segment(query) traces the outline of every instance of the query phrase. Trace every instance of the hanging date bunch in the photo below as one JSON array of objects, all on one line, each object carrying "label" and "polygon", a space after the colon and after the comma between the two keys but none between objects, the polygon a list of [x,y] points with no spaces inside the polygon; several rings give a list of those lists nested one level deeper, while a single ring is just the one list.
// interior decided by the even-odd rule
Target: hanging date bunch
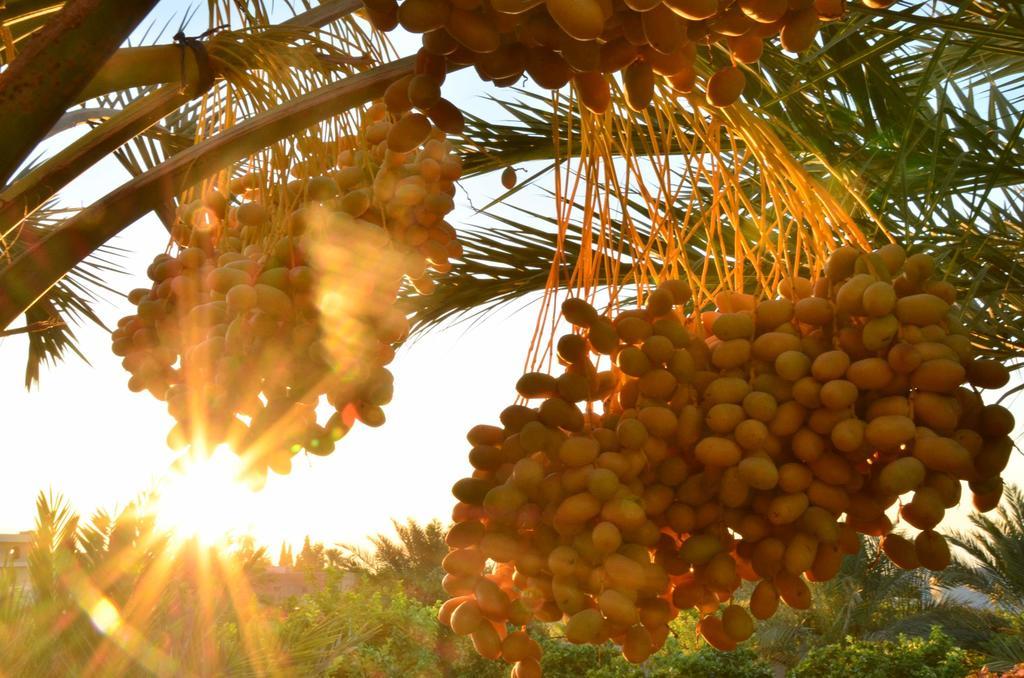
[{"label": "hanging date bunch", "polygon": [[[955,289],[936,278],[932,258],[889,245],[871,253],[847,246],[834,251],[818,279],[787,277],[770,300],[732,292],[719,293],[714,311],[683,313],[692,293],[683,281],[667,281],[646,296],[646,306],[605,318],[580,298],[564,302],[563,317],[577,329],[556,342],[562,374],[527,373],[515,387],[527,404],[506,407],[497,426],[478,425],[469,432],[471,475],[457,482],[443,586],[450,595],[439,616],[457,634],[470,636],[479,654],[511,663],[518,678],[540,675],[540,647],[523,630],[527,622],[563,622],[570,643],[617,643],[628,661],[641,662],[667,642],[670,621],[683,609],[700,612],[699,632],[714,647],[728,651],[752,635],[756,620],[772,617],[781,602],[798,610],[813,605],[809,584],[835,577],[846,555],[858,552],[860,535],[880,536],[883,551],[898,567],[942,569],[950,562],[949,546],[937,528],[967,482],[978,511],[994,509],[1002,493],[1001,473],[1009,460],[1013,416],[1000,405],[984,405],[978,389],[1004,387],[1009,376],[1002,364],[975,356],[967,333],[954,318]],[[749,597],[735,595],[745,581],[753,588]]]},{"label": "hanging date bunch", "polygon": [[[181,205],[173,235],[174,253],[157,255],[147,272],[153,284],[129,294],[137,314],[122,319],[113,335],[113,349],[131,375],[129,387],[164,400],[176,423],[167,440],[172,447],[208,451],[225,443],[245,459],[255,477],[290,472],[292,456],[303,450],[325,456],[357,421],[373,427],[385,423],[383,408],[392,398],[393,378],[386,366],[409,330],[405,311],[395,300],[405,282],[424,295],[434,288],[429,271],[450,271],[449,258],[461,256],[461,247],[445,217],[453,208],[454,183],[461,174],[461,163],[437,127],[407,123],[408,116],[394,115],[380,102],[365,112],[358,134],[321,143],[335,160],[321,164],[319,175],[263,186],[255,173],[230,182],[228,196],[214,190]],[[325,401],[332,414],[321,420],[316,409]],[[293,175],[310,169],[310,162],[293,167]]]},{"label": "hanging date bunch", "polygon": [[[656,77],[664,78],[677,91],[691,93],[697,80],[696,62],[701,58],[710,59],[712,44],[721,43],[731,58],[705,84],[708,102],[721,107],[735,102],[744,89],[746,76],[738,65],[758,62],[766,40],[778,38],[783,49],[797,54],[810,48],[823,22],[840,19],[846,12],[846,0],[590,0],[401,0],[365,0],[368,17],[378,29],[388,31],[398,26],[423,36],[421,55],[441,62],[441,74],[447,66],[473,66],[482,79],[503,87],[514,85],[526,74],[541,88],[558,89],[572,82],[585,106],[598,113],[606,111],[611,103],[609,79],[619,73],[628,105],[635,110],[645,109],[652,99]],[[889,0],[864,0],[871,7],[889,6]]]}]

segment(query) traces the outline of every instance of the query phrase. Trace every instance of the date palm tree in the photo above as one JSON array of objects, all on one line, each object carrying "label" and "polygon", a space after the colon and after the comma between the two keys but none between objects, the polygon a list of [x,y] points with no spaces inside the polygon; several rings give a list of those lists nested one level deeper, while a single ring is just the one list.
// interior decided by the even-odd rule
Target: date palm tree
[{"label": "date palm tree", "polygon": [[858,553],[846,558],[840,571],[834,579],[812,585],[813,607],[805,611],[785,609],[759,625],[755,638],[759,653],[782,665],[793,666],[812,648],[843,642],[848,638],[863,640],[895,640],[900,634],[927,638],[933,626],[937,626],[961,647],[980,649],[1003,625],[995,615],[950,601],[933,598],[931,591],[933,573],[922,569],[908,571],[898,568],[882,554],[876,538],[865,538]]},{"label": "date palm tree", "polygon": [[989,668],[998,671],[1007,671],[1024,661],[1024,580],[1021,570],[1024,565],[1024,494],[1018,486],[1007,484],[1003,499],[994,516],[974,512],[968,517],[973,527],[968,531],[956,531],[951,536],[951,540],[960,550],[953,563],[939,578],[940,585],[946,588],[965,587],[986,597],[992,606],[1003,613],[1006,627],[1002,633],[987,640],[982,648],[987,655]]},{"label": "date palm tree", "polygon": [[[851,4],[851,20],[827,27],[823,46],[797,61],[771,50],[761,63],[758,92],[749,95],[751,106],[811,174],[830,187],[851,187],[884,222],[897,241],[937,255],[943,274],[972,300],[964,309],[964,320],[977,330],[976,340],[999,357],[1012,358],[1024,339],[1020,332],[1022,279],[1013,249],[1024,234],[1024,210],[1019,199],[1024,181],[1024,142],[1021,122],[1024,103],[1024,53],[1018,43],[1024,23],[1016,2],[971,2],[954,5],[939,3],[929,12],[922,7],[873,10]],[[503,210],[484,226],[468,231],[467,267],[440,286],[422,316],[427,320],[473,311],[485,303],[513,300],[543,289],[556,245],[544,235],[552,230],[550,220],[527,211]],[[552,114],[548,98],[525,96],[517,100],[500,99],[512,122],[471,119],[466,163],[473,171],[496,170],[503,165],[531,161],[530,173],[542,173],[552,167]],[[571,259],[583,240],[583,229],[570,230],[565,248]],[[696,241],[690,256],[697,261],[707,249]],[[638,140],[649,132],[641,121],[634,130]],[[867,209],[853,209],[868,228]],[[750,176],[748,194],[755,194],[758,177]],[[641,230],[650,223],[641,214],[634,221]],[[684,210],[692,197],[684,193],[677,201]],[[714,196],[704,194],[700,205],[710,205]],[[994,18],[1000,17],[1000,29],[990,33]],[[871,231],[870,237],[878,243],[883,234]]]},{"label": "date palm tree", "polygon": [[[20,146],[5,148],[0,170],[8,178],[50,131],[83,119],[94,127],[83,139],[12,178],[0,194],[0,227],[6,264],[0,269],[2,332],[29,332],[30,352],[26,383],[37,379],[39,361],[57,359],[75,349],[72,323],[97,319],[90,306],[95,296],[110,295],[111,251],[102,247],[114,235],[151,210],[168,223],[181,190],[251,154],[380,95],[384,87],[411,67],[352,15],[362,6],[357,0],[329,0],[274,25],[261,2],[210,2],[210,19],[230,26],[196,42],[116,49],[156,2],[138,3],[136,12],[102,24],[101,7],[121,4],[94,0],[9,0],[0,12],[0,22],[11,35],[0,55],[9,66],[0,82],[0,113],[26,110],[35,127],[13,134]],[[938,252],[946,275],[971,294],[965,314],[989,349],[1008,356],[1022,341],[1022,274],[1014,260],[1024,218],[1019,195],[1024,177],[1024,145],[1020,121],[1024,96],[1024,18],[1013,0],[974,0],[877,9],[851,5],[849,19],[825,27],[821,44],[798,60],[771,48],[749,76],[757,81],[746,97],[752,113],[773,131],[788,153],[824,184],[863,197],[864,204],[850,206],[856,219],[867,209],[883,214],[890,232],[904,243]],[[419,326],[529,295],[546,287],[553,252],[578,253],[585,228],[570,228],[565,243],[556,243],[549,221],[519,209],[504,209],[461,232],[467,254],[432,298],[414,298]],[[462,145],[469,176],[532,161],[531,174],[541,176],[559,154],[551,134],[554,111],[548,98],[523,91],[499,97],[512,122],[504,125],[472,118]],[[105,156],[114,154],[136,177],[84,210],[58,209],[60,189]],[[42,72],[49,73],[48,89],[21,100],[17,84]],[[231,96],[239,125],[220,124]],[[76,12],[97,19],[86,27],[72,24]],[[691,186],[698,201],[710,199],[705,186]],[[756,192],[755,177],[746,177],[746,191]],[[644,137],[644,120],[634,126],[635,137]],[[699,240],[688,256],[703,257]],[[879,243],[884,235],[867,229],[869,237]],[[27,323],[13,327],[23,313]]]},{"label": "date palm tree", "polygon": [[[257,153],[294,154],[309,129],[360,108],[413,68],[412,58],[397,58],[389,44],[358,18],[359,0],[328,0],[295,8],[294,16],[276,24],[260,0],[209,0],[210,34],[169,42],[154,27],[155,44],[125,48],[124,41],[145,19],[157,0],[133,3],[130,13],[118,0],[9,0],[0,7],[0,117],[5,126],[0,158],[0,334],[28,333],[27,385],[38,379],[40,363],[77,351],[72,326],[82,320],[99,322],[92,302],[118,292],[109,273],[117,258],[108,241],[150,211],[170,230],[180,194]],[[709,154],[732,174],[737,195],[760,196],[764,183],[797,171],[845,209],[869,245],[881,244],[889,235],[912,247],[937,252],[942,272],[969,300],[962,312],[978,343],[997,357],[1013,357],[1024,344],[1024,273],[1018,263],[1024,217],[1024,13],[1018,0],[969,0],[923,4],[901,3],[884,10],[852,5],[848,19],[828,25],[814,48],[796,60],[771,47],[747,76],[753,84],[732,127],[698,127],[691,112],[664,96],[657,116],[627,115],[620,154],[642,154],[650,139],[671,138],[663,153],[689,162]],[[517,165],[528,167],[527,179],[459,232],[465,253],[428,298],[406,289],[418,329],[536,295],[572,280],[551,268],[596,254],[584,198],[568,198],[580,208],[557,220],[527,200],[548,186],[538,180],[566,169],[566,151],[581,122],[567,102],[526,89],[493,94],[508,122],[470,116],[459,145],[470,177]],[[836,586],[855,586],[858,594],[843,608],[850,590],[823,591],[841,622],[821,618],[805,622],[819,638],[887,632],[881,623],[891,611],[877,590],[899,590],[904,622],[931,611],[924,602],[915,608],[916,582],[873,570],[866,554]],[[720,229],[700,219],[719,205],[714,186],[673,169],[680,191],[662,206],[667,216],[693,224],[692,239],[672,254],[695,271],[716,254],[772,240],[743,207],[736,221]],[[80,211],[61,203],[61,190],[108,155],[117,158],[133,178]],[[594,266],[596,283],[618,289],[666,263],[669,253],[655,248],[613,266]],[[625,190],[618,210],[605,216],[614,226],[650,238],[659,226],[642,191]],[[54,155],[34,157],[49,133],[83,121],[90,131]],[[751,280],[780,263],[767,256],[743,271]],[[730,135],[735,128],[756,129],[759,138]],[[722,282],[721,273],[710,270],[709,289]]]},{"label": "date palm tree", "polygon": [[158,526],[149,507],[150,497],[142,497],[118,512],[98,511],[88,520],[82,520],[62,495],[40,493],[29,559],[32,585],[28,590],[16,585],[9,568],[0,568],[0,653],[5,659],[5,676],[79,675],[102,668],[103,675],[192,674],[213,671],[231,675],[263,675],[285,671],[313,673],[327,651],[341,656],[363,641],[368,630],[353,632],[340,620],[327,620],[296,639],[280,633],[273,621],[276,614],[261,607],[246,584],[258,578],[267,561],[264,549],[243,538],[234,548],[210,549],[193,540],[183,542]]},{"label": "date palm tree", "polygon": [[341,564],[344,568],[364,573],[375,579],[400,582],[409,595],[426,604],[432,604],[447,597],[440,584],[444,573],[440,563],[449,550],[444,538],[446,530],[437,519],[423,525],[411,518],[404,523],[392,519],[396,537],[381,534],[371,537],[372,550],[348,546],[343,548],[347,555]]},{"label": "date palm tree", "polygon": [[968,516],[973,528],[968,531],[956,531],[951,534],[951,541],[962,550],[963,555],[958,554],[953,565],[944,573],[941,582],[946,586],[965,586],[987,597],[993,606],[1012,612],[1021,613],[1024,609],[1024,494],[1017,485],[1007,484],[1002,502],[997,508],[994,516],[976,512]]},{"label": "date palm tree", "polygon": [[[116,50],[156,4],[156,0],[134,4],[130,13],[110,0],[72,0],[65,2],[13,0],[0,9],[0,31],[11,35],[0,50],[0,63],[7,66],[0,79],[0,111],[18,144],[5,144],[0,163],[0,252],[4,255],[1,333],[27,333],[30,339],[26,386],[37,380],[39,363],[76,350],[71,324],[82,319],[100,322],[90,307],[97,294],[118,294],[107,285],[112,263],[106,241],[145,214],[154,210],[169,228],[173,217],[175,196],[184,188],[270,145],[381,94],[382,88],[411,65],[407,60],[370,70],[385,59],[386,47],[350,17],[362,4],[353,0],[333,0],[302,12],[279,24],[271,24],[263,4],[210,3],[211,22],[233,17],[235,30],[218,30],[205,37]],[[116,157],[135,178],[85,210],[56,209],[54,201],[64,187],[108,155]],[[48,136],[78,123],[89,124],[91,131],[56,154],[15,171]],[[214,143],[198,148],[197,129],[220,131]],[[222,122],[235,116],[250,117],[249,124],[222,130]],[[26,324],[15,328],[11,324],[24,313]],[[61,253],[50,261],[47,250]]]}]

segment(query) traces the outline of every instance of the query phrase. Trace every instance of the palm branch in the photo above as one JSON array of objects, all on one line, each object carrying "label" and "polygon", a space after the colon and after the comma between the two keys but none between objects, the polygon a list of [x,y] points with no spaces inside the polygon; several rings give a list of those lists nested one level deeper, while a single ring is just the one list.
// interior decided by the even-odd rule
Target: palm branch
[{"label": "palm branch", "polygon": [[[361,5],[353,0],[333,0],[301,13],[279,25],[270,25],[266,9],[259,2],[245,8],[242,28],[217,34],[208,40],[207,50],[217,69],[211,92],[180,92],[179,70],[168,85],[140,90],[137,85],[171,77],[164,67],[175,58],[156,59],[137,53],[146,50],[164,50],[170,58],[180,53],[179,46],[124,48],[102,68],[97,79],[107,84],[97,92],[99,108],[106,113],[93,131],[52,158],[33,164],[0,193],[0,253],[7,262],[20,257],[30,271],[38,269],[43,257],[38,244],[62,233],[77,241],[74,230],[64,230],[74,213],[55,220],[53,210],[42,207],[66,184],[111,152],[133,176],[153,171],[170,157],[190,148],[212,130],[217,131],[226,119],[255,116],[366,67],[387,53],[388,46],[348,16]],[[38,299],[17,309],[2,325],[8,326],[19,310],[27,312],[25,327],[0,330],[6,333],[28,332],[30,351],[25,385],[36,382],[42,360],[58,361],[68,350],[78,353],[71,325],[84,320],[100,322],[91,306],[97,297],[117,294],[113,289],[82,284],[83,278],[93,283],[107,276],[96,275],[97,256],[89,257],[104,246],[97,240],[71,258],[49,283],[40,286]],[[263,141],[238,147],[238,155],[225,157],[223,147],[205,147],[200,157],[218,156],[206,172],[212,174],[248,153],[260,151],[279,135],[297,134],[326,115],[308,113],[288,129],[287,117],[267,119],[275,131]],[[6,4],[0,22],[17,37],[32,24],[27,17],[50,17],[60,4],[20,0]],[[167,222],[174,204],[166,189],[167,172],[153,175],[150,204],[138,216],[152,208]],[[6,276],[1,306],[9,302],[23,286]],[[88,44],[92,36],[85,30],[66,35],[66,43]],[[68,252],[68,242],[52,245],[54,252]],[[111,234],[116,233],[138,217],[127,217]],[[231,11],[232,2],[222,8],[211,2],[211,11]],[[186,160],[180,167],[196,169],[194,160]],[[151,31],[158,40],[164,29]],[[26,260],[29,248],[38,255]],[[64,69],[77,67],[74,61]]]},{"label": "palm branch", "polygon": [[392,519],[396,537],[383,534],[378,534],[369,538],[372,550],[349,545],[339,545],[343,555],[339,564],[345,570],[360,573],[373,579],[398,581],[409,594],[424,603],[431,604],[443,598],[445,594],[439,583],[443,574],[439,564],[449,549],[445,541],[445,529],[437,519],[422,525],[412,518],[403,523]]},{"label": "palm branch", "polygon": [[[124,253],[120,248],[108,245],[98,250],[54,285],[42,299],[26,311],[25,326],[4,332],[0,336],[24,333],[28,336],[28,349],[25,373],[25,384],[27,388],[38,382],[42,363],[57,364],[70,352],[87,361],[86,356],[79,350],[73,327],[85,321],[104,326],[92,305],[99,299],[120,293],[113,286],[122,270],[119,261]],[[7,256],[15,256],[23,252],[32,243],[41,240],[76,210],[59,209],[52,204],[39,210],[22,224],[19,236],[6,251]]]},{"label": "palm branch", "polygon": [[1003,499],[993,517],[975,512],[968,517],[973,527],[969,532],[957,531],[950,534],[950,541],[960,548],[967,557],[958,555],[951,566],[942,575],[939,581],[946,588],[964,586],[988,597],[992,604],[1002,609],[1017,613],[1024,611],[1024,494],[1018,486],[1007,484]]},{"label": "palm branch", "polygon": [[[993,2],[903,6],[888,10],[856,9],[846,21],[828,26],[820,46],[796,60],[771,47],[753,72],[757,84],[747,96],[755,111],[820,182],[842,194],[865,196],[865,206],[884,215],[889,232],[912,248],[939,252],[945,274],[972,298],[962,311],[985,349],[1006,357],[1022,342],[1021,274],[1013,256],[1022,221],[1018,196],[1022,177],[1021,115],[1024,30],[1017,3],[1001,0]],[[469,265],[451,293],[427,300],[415,299],[421,326],[536,292],[545,256],[549,263],[553,244],[549,223],[533,221],[526,241],[510,246],[501,242],[510,232],[492,224],[467,232]],[[553,112],[546,98],[524,96],[508,109],[515,119],[505,127],[471,121],[464,148],[470,173],[484,173],[510,162],[541,161],[533,176],[540,176],[556,155],[550,132]],[[160,160],[152,145],[136,169]],[[515,231],[525,215],[500,215]],[[875,244],[885,238],[863,221]],[[265,16],[258,9],[250,14],[257,23]],[[118,214],[122,222],[134,219],[135,213]],[[849,203],[855,217],[862,214],[857,204]],[[162,209],[156,200],[145,208]],[[643,134],[642,121],[634,129]]]},{"label": "palm branch", "polygon": [[811,648],[843,642],[848,638],[866,640],[892,640],[901,635],[927,637],[933,627],[938,626],[960,646],[980,651],[1006,624],[996,615],[932,595],[933,575],[923,570],[903,570],[895,566],[882,554],[876,539],[864,539],[859,553],[847,557],[836,577],[828,581],[812,585],[813,607],[801,613],[784,607],[771,619],[760,623],[754,640],[760,652],[785,665],[795,665]]},{"label": "palm branch", "polygon": [[[945,276],[967,294],[962,316],[983,348],[1002,358],[1012,358],[1024,341],[1023,281],[1015,250],[1020,241],[1024,215],[1019,198],[1024,182],[1024,143],[1020,139],[1024,100],[1024,34],[1016,3],[971,4],[952,18],[944,14],[938,22],[921,6],[909,11],[865,12],[827,30],[823,47],[797,62],[771,49],[759,66],[760,90],[750,96],[757,109],[814,177],[841,195],[848,190],[865,196],[868,205],[883,217],[890,233],[909,248],[936,253]],[[468,269],[455,292],[417,301],[423,326],[514,297],[514,278],[524,293],[538,291],[542,263],[554,249],[553,225],[526,213],[525,190],[504,197],[524,210],[510,215],[503,211],[495,227],[467,227]],[[535,177],[550,169],[556,143],[565,144],[564,128],[554,124],[572,113],[552,110],[548,99],[523,94],[517,100],[500,102],[510,119],[506,124],[470,118],[465,153],[470,172],[493,171],[507,164],[534,161],[526,173]],[[507,234],[521,223],[529,244],[510,243]],[[578,246],[581,230],[570,228],[568,249]],[[884,234],[868,230],[875,245],[885,242]],[[648,134],[639,122],[636,136]],[[993,70],[978,66],[993,61]],[[974,102],[988,99],[986,109]],[[532,228],[544,231],[535,239]]]}]

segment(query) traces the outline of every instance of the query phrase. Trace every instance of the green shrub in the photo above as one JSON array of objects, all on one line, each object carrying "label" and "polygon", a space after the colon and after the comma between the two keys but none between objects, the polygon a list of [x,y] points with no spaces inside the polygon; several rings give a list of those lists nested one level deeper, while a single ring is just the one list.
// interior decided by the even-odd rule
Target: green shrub
[{"label": "green shrub", "polygon": [[934,626],[928,638],[909,638],[901,635],[896,641],[869,641],[848,639],[843,643],[834,644],[811,650],[807,655],[790,673],[791,678],[845,678],[852,675],[861,678],[889,678],[896,676],[903,678],[961,678],[978,667],[979,661],[967,651],[954,646],[953,641]]},{"label": "green shrub", "polygon": [[436,621],[439,604],[427,605],[408,594],[400,581],[365,582],[349,591],[342,591],[332,585],[297,600],[280,623],[277,634],[290,669],[300,675],[327,675],[339,678],[389,678],[393,676],[424,678],[439,676],[471,676],[475,678],[497,678],[507,676],[508,666],[500,662],[487,661],[475,653],[468,638],[457,637]]},{"label": "green shrub", "polygon": [[[315,668],[334,676],[422,676],[435,675],[439,672],[438,641],[438,626],[432,609],[407,596],[401,589],[383,590],[370,587],[359,587],[347,592],[326,591],[302,598],[288,615],[280,634],[286,650],[294,659],[314,659],[297,668]],[[320,646],[311,652],[309,646],[314,643]],[[338,639],[349,640],[336,645]],[[295,653],[299,647],[305,652]]]},{"label": "green shrub", "polygon": [[739,649],[730,653],[723,653],[706,646],[691,652],[670,638],[664,648],[641,665],[633,665],[623,659],[617,647],[610,643],[601,646],[573,645],[560,639],[540,638],[544,652],[542,663],[545,676],[552,678],[674,678],[680,676],[691,678],[771,678],[773,674],[770,666],[748,649]]},{"label": "green shrub", "polygon": [[769,664],[761,659],[751,649],[739,648],[731,652],[721,652],[708,646],[703,646],[694,653],[686,654],[677,646],[673,646],[649,659],[651,670],[647,675],[667,678],[675,676],[690,676],[694,678],[772,678],[774,674]]}]

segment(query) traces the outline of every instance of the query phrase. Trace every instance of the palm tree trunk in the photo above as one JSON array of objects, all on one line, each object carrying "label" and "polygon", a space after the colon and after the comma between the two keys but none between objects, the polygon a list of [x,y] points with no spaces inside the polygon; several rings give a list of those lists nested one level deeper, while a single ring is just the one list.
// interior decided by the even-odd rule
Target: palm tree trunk
[{"label": "palm tree trunk", "polygon": [[8,237],[21,222],[33,213],[46,201],[94,164],[135,136],[143,132],[191,99],[191,92],[185,92],[175,85],[166,85],[160,89],[133,102],[106,122],[71,144],[41,165],[23,175],[0,192],[0,238]]},{"label": "palm tree trunk", "polygon": [[86,86],[103,64],[155,5],[158,0],[69,0],[60,11],[26,46],[0,78],[0,120],[4,121],[5,147],[0,156],[0,182],[5,182],[64,113],[77,94]]},{"label": "palm tree trunk", "polygon": [[[0,192],[0,240],[7,238],[20,223],[70,182],[101,159],[175,110],[200,94],[175,84],[184,76],[186,82],[196,82],[198,70],[193,52],[185,51],[186,74],[181,73],[180,47],[176,45],[157,46],[119,49],[103,66],[77,100],[84,100],[107,92],[152,84],[170,83],[134,101],[105,123],[18,179]],[[314,31],[353,12],[362,6],[361,0],[332,0],[283,22],[282,27]],[[214,63],[214,77],[221,77]]]}]

